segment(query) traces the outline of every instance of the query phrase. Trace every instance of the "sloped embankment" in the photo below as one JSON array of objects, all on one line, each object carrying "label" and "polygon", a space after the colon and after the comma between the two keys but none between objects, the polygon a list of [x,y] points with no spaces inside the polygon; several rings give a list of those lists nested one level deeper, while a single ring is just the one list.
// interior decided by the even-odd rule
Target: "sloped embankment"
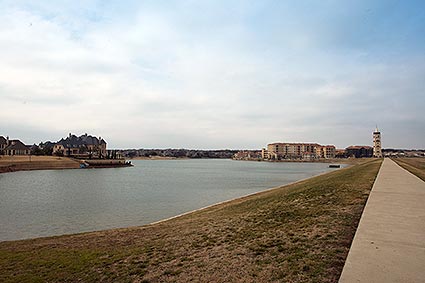
[{"label": "sloped embankment", "polygon": [[414,158],[397,158],[391,159],[394,161],[399,165],[413,174],[425,181],[425,158],[422,158],[416,157]]},{"label": "sloped embankment", "polygon": [[66,157],[44,156],[2,156],[0,159],[0,173],[9,172],[31,170],[61,169],[68,169],[79,168],[80,164],[79,162],[72,159]]},{"label": "sloped embankment", "polygon": [[364,206],[382,161],[373,160],[280,188],[221,204],[153,225],[56,237],[0,243],[0,281],[7,282],[150,282],[337,282],[346,258]]}]

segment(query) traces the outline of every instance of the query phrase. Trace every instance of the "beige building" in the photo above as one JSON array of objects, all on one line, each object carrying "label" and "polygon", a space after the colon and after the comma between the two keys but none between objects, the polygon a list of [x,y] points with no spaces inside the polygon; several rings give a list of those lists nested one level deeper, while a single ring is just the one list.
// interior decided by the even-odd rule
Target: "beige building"
[{"label": "beige building", "polygon": [[320,146],[317,148],[316,154],[318,157],[328,159],[335,158],[336,154],[336,150],[335,146],[331,145],[326,145],[322,146],[318,145]]},{"label": "beige building", "polygon": [[261,153],[261,158],[264,160],[269,159],[269,157],[268,150],[266,148],[262,148]]},{"label": "beige building", "polygon": [[262,149],[262,158],[270,160],[291,159],[301,159],[308,160],[322,158],[334,158],[336,153],[336,148],[332,145],[320,145],[316,143],[282,143],[272,143],[267,145],[267,149],[265,148]]}]

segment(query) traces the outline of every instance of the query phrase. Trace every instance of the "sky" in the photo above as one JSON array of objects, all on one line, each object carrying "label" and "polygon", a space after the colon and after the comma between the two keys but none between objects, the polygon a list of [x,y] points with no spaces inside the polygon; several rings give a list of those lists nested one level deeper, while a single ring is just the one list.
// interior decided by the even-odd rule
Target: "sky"
[{"label": "sky", "polygon": [[377,125],[382,134],[383,148],[425,148],[425,1],[343,1],[339,0],[303,1],[198,0],[162,1],[41,1],[0,0],[0,135],[18,138],[29,144],[50,140],[57,141],[71,133],[79,135],[87,133],[106,139],[109,148],[259,149],[272,142],[313,142],[321,144],[335,144],[339,149],[352,145],[372,145],[372,133]]}]

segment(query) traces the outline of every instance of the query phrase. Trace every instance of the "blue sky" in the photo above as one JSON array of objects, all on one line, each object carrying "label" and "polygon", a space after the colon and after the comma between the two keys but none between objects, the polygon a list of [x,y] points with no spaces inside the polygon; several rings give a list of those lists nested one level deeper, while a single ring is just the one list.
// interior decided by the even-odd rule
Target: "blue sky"
[{"label": "blue sky", "polygon": [[104,137],[112,148],[260,148],[272,141],[333,143],[340,148],[355,144],[370,144],[376,123],[383,133],[383,147],[425,148],[425,122],[423,111],[425,104],[425,3],[420,1],[5,1],[0,1],[0,100],[0,134],[23,139],[27,144],[48,140],[58,140],[71,132],[78,134],[89,133]]}]

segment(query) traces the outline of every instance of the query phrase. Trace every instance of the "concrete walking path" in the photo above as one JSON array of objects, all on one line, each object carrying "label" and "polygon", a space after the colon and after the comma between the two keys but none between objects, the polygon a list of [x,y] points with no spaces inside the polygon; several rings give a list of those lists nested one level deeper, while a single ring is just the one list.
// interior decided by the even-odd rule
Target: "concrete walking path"
[{"label": "concrete walking path", "polygon": [[374,184],[363,213],[340,278],[339,282],[425,282],[425,182],[401,167],[392,160],[385,158]]}]

